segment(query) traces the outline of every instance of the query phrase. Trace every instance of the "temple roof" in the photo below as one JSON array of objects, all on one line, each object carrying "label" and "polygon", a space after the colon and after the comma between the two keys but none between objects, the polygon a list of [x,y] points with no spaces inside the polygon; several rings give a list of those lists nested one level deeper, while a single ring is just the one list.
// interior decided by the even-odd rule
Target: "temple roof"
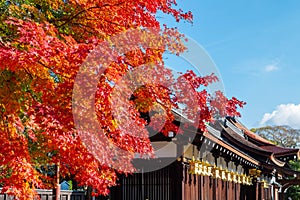
[{"label": "temple roof", "polygon": [[251,131],[238,121],[236,119],[232,118],[227,118],[225,119],[231,122],[231,123],[244,132],[245,136],[246,135],[257,142],[257,143],[261,143],[263,145],[274,145],[273,143],[267,140],[256,134]]},{"label": "temple roof", "polygon": [[299,151],[300,153],[299,149],[291,148],[282,147],[274,145],[275,146],[261,146],[261,148],[271,151],[274,153],[276,157],[280,157],[285,156],[293,155],[297,156],[298,160],[300,158]]},{"label": "temple roof", "polygon": [[243,151],[222,138],[222,134],[221,134],[220,130],[215,129],[215,127],[208,125],[208,131],[203,134],[203,136],[209,139],[217,144],[230,151],[234,153],[244,159],[254,164],[255,165],[260,165],[260,163],[257,159],[250,156],[246,153]]},{"label": "temple roof", "polygon": [[275,157],[294,156],[295,156],[298,158],[296,159],[300,159],[300,149],[290,148],[278,146],[269,141],[254,133],[248,129],[242,124],[238,121],[232,118],[226,118],[228,121],[239,129],[244,133],[244,137],[248,139],[248,141],[249,141],[254,144],[260,148],[273,153]]},{"label": "temple roof", "polygon": [[[194,123],[186,117],[185,117],[179,112],[173,112],[175,115],[175,122],[176,120],[178,125],[182,123],[188,126],[181,126],[185,134],[181,135],[188,141],[200,147],[205,143],[206,145],[213,144],[212,149],[216,156],[220,155],[226,159],[240,164],[245,166],[249,169],[256,168],[263,170],[264,174],[272,174],[276,173],[280,178],[281,184],[291,184],[294,179],[290,180],[290,177],[296,177],[294,180],[300,183],[300,172],[294,171],[289,164],[289,160],[293,160],[296,158],[300,159],[300,149],[289,148],[278,146],[251,131],[240,122],[234,118],[230,117],[227,117],[221,120],[217,120],[213,123],[207,124],[207,129],[204,133],[196,127],[192,127]],[[205,148],[208,147],[204,145]]]},{"label": "temple roof", "polygon": [[[192,135],[189,136],[193,138],[193,134],[197,132],[197,133],[214,142],[244,159],[256,165],[267,166],[274,167],[281,170],[290,168],[289,167],[286,161],[297,158],[300,159],[300,150],[298,149],[282,147],[278,146],[256,134],[248,129],[240,122],[234,118],[230,117],[227,117],[221,120],[217,120],[213,123],[207,124],[207,132],[204,133],[197,129],[186,126],[183,131]],[[176,112],[173,110],[175,117],[175,121],[185,124],[193,124],[193,122],[183,116],[180,112]]]}]

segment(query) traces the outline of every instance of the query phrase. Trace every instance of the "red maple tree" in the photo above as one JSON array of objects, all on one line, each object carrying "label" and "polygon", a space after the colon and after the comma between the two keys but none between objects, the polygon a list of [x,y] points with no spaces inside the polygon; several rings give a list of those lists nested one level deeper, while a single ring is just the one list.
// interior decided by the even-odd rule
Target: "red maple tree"
[{"label": "red maple tree", "polygon": [[[163,55],[166,50],[178,55],[185,50],[183,43],[184,36],[175,29],[160,25],[156,17],[158,11],[174,16],[175,20],[192,20],[192,14],[176,8],[176,0],[154,0],[150,1],[138,0],[42,0],[13,0],[0,2],[1,17],[0,24],[0,130],[1,137],[0,150],[0,183],[3,187],[2,191],[14,195],[20,199],[32,199],[36,188],[52,188],[55,177],[48,174],[52,166],[60,166],[60,177],[72,177],[81,185],[92,186],[98,194],[108,194],[108,188],[116,184],[116,173],[128,173],[134,170],[131,164],[134,152],[150,156],[153,152],[146,128],[147,122],[140,114],[154,110],[163,110],[163,114],[154,115],[152,126],[165,134],[171,129],[180,132],[173,123],[174,119],[173,109],[186,104],[184,111],[187,117],[199,116],[194,126],[205,131],[205,122],[212,121],[215,110],[224,115],[238,115],[237,106],[242,107],[243,103],[234,98],[229,100],[220,93],[213,100],[203,87],[218,79],[213,75],[200,77],[189,71],[175,78],[171,71],[164,67]],[[120,54],[113,45],[101,51],[116,58],[111,62],[106,63],[101,73],[97,73],[97,79],[93,79],[93,71],[89,70],[85,75],[90,75],[88,79],[81,79],[79,90],[76,77],[84,67],[87,59],[95,49],[105,41],[112,41],[115,36],[130,30],[141,30],[147,32],[147,28],[156,30],[159,39],[151,40],[154,44],[132,49]],[[90,101],[74,102],[74,91],[77,92],[77,98],[92,95],[94,99],[91,106],[94,110],[98,129],[91,131],[85,131],[87,127],[77,128],[74,112],[85,124],[89,124],[89,118],[84,111]],[[139,88],[120,87],[122,82],[130,85],[130,78],[123,79],[128,73],[138,70],[140,77],[135,76],[134,82],[147,82]],[[94,145],[95,149],[90,149],[87,144],[96,138],[100,145]],[[147,42],[149,37],[138,36],[136,40]],[[89,84],[95,84],[96,91],[89,91]],[[125,38],[125,45],[130,44],[132,38]],[[114,106],[112,102],[122,106],[123,112],[118,106]],[[188,94],[181,88],[189,88]],[[115,146],[122,150],[116,152]],[[160,123],[163,117],[163,128]],[[74,103],[78,106],[74,111]],[[152,82],[146,81],[151,77]],[[118,157],[117,161],[113,158]]]}]

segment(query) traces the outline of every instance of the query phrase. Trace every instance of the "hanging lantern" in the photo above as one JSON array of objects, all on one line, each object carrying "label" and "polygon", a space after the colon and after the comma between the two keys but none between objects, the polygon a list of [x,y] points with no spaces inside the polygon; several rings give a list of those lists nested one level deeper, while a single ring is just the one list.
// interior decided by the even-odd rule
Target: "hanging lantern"
[{"label": "hanging lantern", "polygon": [[227,181],[231,182],[232,181],[232,177],[231,172],[226,170]]},{"label": "hanging lantern", "polygon": [[226,171],[225,169],[221,169],[220,172],[221,170],[221,179],[226,181],[227,180]]},{"label": "hanging lantern", "polygon": [[248,176],[246,178],[246,185],[252,185],[252,177]]},{"label": "hanging lantern", "polygon": [[212,171],[213,173],[213,178],[217,179],[221,178],[220,171],[220,169],[218,167],[214,166]]},{"label": "hanging lantern", "polygon": [[203,173],[203,167],[202,162],[198,160],[199,161],[197,161],[193,159],[189,162],[189,174],[193,174],[202,175]]},{"label": "hanging lantern", "polygon": [[235,184],[236,183],[238,182],[237,178],[237,174],[234,172],[230,173],[232,174],[232,180]]},{"label": "hanging lantern", "polygon": [[202,168],[202,175],[204,176],[208,176],[208,169],[209,165],[208,162],[204,162],[206,163],[203,163]]},{"label": "hanging lantern", "polygon": [[196,163],[195,174],[200,175],[202,174],[202,162],[201,161],[197,161]]},{"label": "hanging lantern", "polygon": [[208,166],[207,169],[207,176],[213,176],[213,166]]},{"label": "hanging lantern", "polygon": [[264,189],[265,188],[269,188],[269,186],[267,182],[267,181],[264,180],[262,185]]},{"label": "hanging lantern", "polygon": [[249,169],[249,175],[256,178],[261,176],[261,170],[259,170],[255,168],[251,169]]},{"label": "hanging lantern", "polygon": [[256,176],[256,170],[258,169],[252,168],[254,169],[249,169],[249,174],[252,176]]},{"label": "hanging lantern", "polygon": [[240,175],[242,176],[242,180],[241,180],[243,185],[247,185],[246,175],[244,174]]},{"label": "hanging lantern", "polygon": [[261,176],[261,172],[263,171],[260,170],[256,170],[256,176],[259,177]]},{"label": "hanging lantern", "polygon": [[194,158],[193,156],[192,160],[189,161],[189,171],[188,169],[189,174],[195,174],[196,162],[194,159]]},{"label": "hanging lantern", "polygon": [[242,182],[242,175],[238,174],[237,175],[237,183],[241,184]]}]

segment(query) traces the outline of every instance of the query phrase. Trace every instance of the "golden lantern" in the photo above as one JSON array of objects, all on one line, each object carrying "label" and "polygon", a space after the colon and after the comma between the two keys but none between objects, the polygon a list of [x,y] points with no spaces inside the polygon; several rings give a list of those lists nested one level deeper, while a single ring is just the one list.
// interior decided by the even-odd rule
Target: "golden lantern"
[{"label": "golden lantern", "polygon": [[241,184],[242,182],[242,175],[238,174],[237,175],[237,183]]},{"label": "golden lantern", "polygon": [[240,175],[242,176],[242,180],[241,180],[243,185],[247,185],[247,182],[246,178],[247,178],[245,174]]},{"label": "golden lantern", "polygon": [[194,156],[193,159],[189,161],[189,172],[188,170],[189,174],[195,174],[196,165],[196,161],[194,160]]},{"label": "golden lantern", "polygon": [[268,179],[268,177],[263,175],[261,177],[261,186],[264,188],[269,188]]},{"label": "golden lantern", "polygon": [[202,170],[203,166],[201,161],[198,161],[196,167],[195,172],[197,175],[201,175],[202,174]]},{"label": "golden lantern", "polygon": [[262,183],[262,187],[265,188],[269,188],[267,181],[263,180]]},{"label": "golden lantern", "polygon": [[232,177],[231,172],[226,170],[227,181],[231,181],[230,182],[232,181]]},{"label": "golden lantern", "polygon": [[203,166],[201,161],[195,161],[193,158],[189,163],[189,173],[192,174],[202,175],[203,173]]},{"label": "golden lantern", "polygon": [[249,175],[256,178],[261,176],[261,170],[260,170],[253,168],[254,169],[249,169]]},{"label": "golden lantern", "polygon": [[227,180],[226,172],[227,171],[223,169],[219,170],[221,171],[221,179],[223,180]]},{"label": "golden lantern", "polygon": [[220,171],[220,169],[218,167],[214,166],[212,170],[213,174],[213,178],[217,179],[221,178]]},{"label": "golden lantern", "polygon": [[256,174],[256,170],[258,169],[253,168],[255,169],[249,169],[249,173],[251,176],[255,176]]},{"label": "golden lantern", "polygon": [[261,176],[261,172],[263,171],[260,170],[256,170],[256,176],[259,177]]},{"label": "golden lantern", "polygon": [[207,175],[209,176],[213,176],[213,167],[212,166],[208,166],[207,169]]},{"label": "golden lantern", "polygon": [[232,181],[235,183],[237,183],[238,182],[237,177],[237,173],[233,172],[231,172],[232,177]]},{"label": "golden lantern", "polygon": [[252,177],[248,176],[246,178],[246,185],[252,185]]},{"label": "golden lantern", "polygon": [[207,175],[207,165],[203,164],[202,169],[202,175],[205,176]]},{"label": "golden lantern", "polygon": [[202,164],[202,175],[205,176],[211,176],[211,170],[212,172],[211,168],[210,170],[211,166],[207,161],[203,163]]}]

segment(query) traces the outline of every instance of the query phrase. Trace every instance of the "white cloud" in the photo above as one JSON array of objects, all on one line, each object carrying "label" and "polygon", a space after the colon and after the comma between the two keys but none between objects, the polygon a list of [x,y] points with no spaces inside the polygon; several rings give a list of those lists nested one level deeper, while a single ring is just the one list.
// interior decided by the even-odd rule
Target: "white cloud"
[{"label": "white cloud", "polygon": [[266,65],[264,68],[264,69],[266,72],[270,72],[277,71],[279,69],[277,65]]},{"label": "white cloud", "polygon": [[260,122],[260,126],[273,125],[288,125],[292,127],[293,128],[300,129],[300,104],[296,105],[297,104],[282,104],[278,106],[277,106],[275,110],[271,113],[265,113],[261,121]]}]

